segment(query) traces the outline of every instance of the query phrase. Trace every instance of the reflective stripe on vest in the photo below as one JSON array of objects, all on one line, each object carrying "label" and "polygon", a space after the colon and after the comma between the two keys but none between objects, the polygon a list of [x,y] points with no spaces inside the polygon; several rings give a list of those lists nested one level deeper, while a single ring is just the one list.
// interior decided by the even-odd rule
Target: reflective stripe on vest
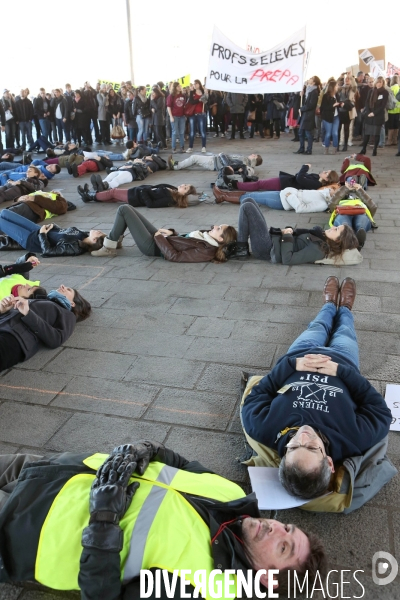
[{"label": "reflective stripe on vest", "polygon": [[[369,210],[365,204],[359,199],[350,199],[346,200],[343,200],[339,202],[339,206],[359,206],[366,209],[366,214],[372,223],[374,223],[373,217],[372,216]],[[335,210],[334,212],[333,210],[331,217],[329,221],[329,225],[331,228],[333,224],[335,219],[338,215]]]},{"label": "reflective stripe on vest", "polygon": [[[58,198],[56,193],[48,192],[37,191],[28,195],[31,196],[40,195],[45,197],[54,201]],[[57,214],[51,212],[45,209],[44,208],[45,214],[45,220],[57,216]]]},{"label": "reflective stripe on vest", "polygon": [[43,196],[50,199],[54,201],[57,199],[57,194],[52,192],[49,192],[37,191],[30,194],[29,195],[29,196],[33,196],[38,195]]},{"label": "reflective stripe on vest", "polygon": [[[130,481],[139,481],[140,485],[129,508],[120,523],[124,533],[123,549],[120,554],[122,572],[126,581],[143,569],[158,568],[170,571],[186,569],[191,571],[191,575],[185,577],[194,587],[193,572],[202,569],[208,573],[214,569],[209,528],[198,513],[182,494],[187,493],[225,502],[244,497],[244,492],[239,486],[217,475],[206,473],[198,474],[172,468],[161,463],[151,462],[143,477],[135,475]],[[68,480],[55,498],[43,525],[40,535],[35,566],[35,577],[37,581],[53,589],[66,590],[78,589],[79,562],[82,550],[81,541],[82,532],[89,522],[89,497],[91,485],[95,477],[94,473],[76,475]],[[103,454],[96,454],[83,461],[95,472],[108,456]]]},{"label": "reflective stripe on vest", "polygon": [[1,278],[0,279],[0,300],[1,300],[10,295],[12,288],[16,285],[23,285],[28,284],[31,286],[39,286],[41,281],[29,281],[19,274],[14,274]]},{"label": "reflective stripe on vest", "polygon": [[349,165],[349,167],[343,172],[345,173],[351,170],[358,170],[358,169],[366,171],[368,174],[369,172],[369,171],[365,166],[364,164],[351,164],[353,165]]}]

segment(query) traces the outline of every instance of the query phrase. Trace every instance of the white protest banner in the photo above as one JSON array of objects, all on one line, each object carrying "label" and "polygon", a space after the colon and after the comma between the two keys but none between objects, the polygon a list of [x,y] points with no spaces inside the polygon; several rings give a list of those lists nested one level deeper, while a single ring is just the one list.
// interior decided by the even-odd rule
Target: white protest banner
[{"label": "white protest banner", "polygon": [[269,50],[256,54],[246,51],[229,40],[216,26],[213,32],[206,83],[206,88],[239,93],[281,93],[299,91],[303,86],[303,75],[305,52],[305,27],[300,30],[282,43]]}]

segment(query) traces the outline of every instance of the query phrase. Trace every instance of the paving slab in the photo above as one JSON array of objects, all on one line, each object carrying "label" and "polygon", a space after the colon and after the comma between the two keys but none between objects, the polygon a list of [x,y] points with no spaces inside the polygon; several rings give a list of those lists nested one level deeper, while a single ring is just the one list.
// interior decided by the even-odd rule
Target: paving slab
[{"label": "paving slab", "polygon": [[[190,459],[195,459],[248,489],[247,470],[234,459],[245,452],[238,413],[238,392],[241,369],[265,374],[319,310],[323,283],[329,274],[356,278],[358,293],[354,312],[360,348],[361,370],[383,394],[387,382],[399,383],[400,348],[399,249],[400,208],[397,191],[400,186],[400,171],[394,148],[383,148],[373,160],[373,172],[379,184],[368,191],[379,206],[376,218],[380,228],[367,236],[362,265],[345,267],[307,265],[289,266],[275,265],[253,259],[216,264],[179,264],[141,255],[129,232],[116,258],[95,258],[87,254],[76,257],[43,258],[35,274],[48,289],[62,283],[76,285],[93,305],[93,317],[77,325],[75,332],[59,350],[41,349],[32,359],[0,374],[0,452],[109,451],[116,445],[140,438],[158,439]],[[350,516],[309,514],[301,510],[279,512],[278,517],[318,533],[325,540],[332,569],[363,569],[364,599],[398,600],[400,596],[400,575],[392,585],[377,587],[371,580],[372,554],[377,550],[389,551],[400,561],[400,532],[399,479],[398,475],[364,508]],[[292,135],[282,134],[280,141],[253,139],[232,141],[209,136],[207,149],[214,152],[260,153],[265,161],[258,171],[260,177],[275,177],[280,170],[296,173],[303,160],[293,153]],[[182,233],[215,223],[237,224],[238,205],[207,203],[180,210],[171,207],[164,209],[139,209],[156,227],[173,226]],[[85,229],[100,227],[110,231],[118,204],[83,203],[76,192],[76,184],[90,182],[88,174],[78,182],[64,170],[49,185],[49,189],[63,188],[65,197],[77,205],[77,210],[55,219],[60,226],[79,226]],[[215,173],[197,170],[181,172],[158,172],[145,182],[193,183],[199,192],[207,192],[211,200]],[[326,214],[292,214],[260,207],[269,226],[295,225],[305,227],[326,223]],[[0,600],[53,600],[57,597],[78,598],[74,593],[57,593],[0,584]],[[328,166],[339,171],[344,155],[324,156],[322,146],[315,144],[311,161],[314,173]],[[400,433],[390,433],[388,455],[400,467]],[[352,581],[340,597],[361,595],[360,587]],[[8,252],[7,263],[19,257],[19,252]]]}]

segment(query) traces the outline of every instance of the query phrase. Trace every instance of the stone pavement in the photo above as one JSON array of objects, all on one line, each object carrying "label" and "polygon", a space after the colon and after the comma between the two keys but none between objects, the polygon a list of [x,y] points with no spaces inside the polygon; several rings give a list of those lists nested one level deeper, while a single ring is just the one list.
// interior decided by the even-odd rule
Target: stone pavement
[{"label": "stone pavement", "polygon": [[[117,257],[96,259],[88,255],[72,258],[43,259],[34,274],[49,290],[63,283],[78,288],[94,307],[93,316],[78,326],[70,339],[59,350],[42,350],[30,360],[0,375],[0,452],[110,451],[114,446],[141,438],[158,439],[190,459],[197,459],[220,474],[247,486],[247,470],[234,459],[243,453],[243,440],[238,414],[240,369],[265,374],[321,307],[322,286],[328,275],[351,276],[357,280],[358,294],[354,311],[360,346],[362,371],[383,394],[387,382],[398,382],[400,374],[399,234],[400,212],[398,197],[400,186],[399,161],[394,147],[379,150],[379,156],[373,159],[373,171],[379,185],[370,192],[379,207],[376,219],[380,229],[368,234],[362,265],[344,268],[311,265],[281,266],[254,260],[222,264],[177,264],[142,256],[129,235]],[[332,569],[345,570],[344,581],[351,581],[353,570],[364,570],[357,576],[365,588],[365,595],[358,584],[344,585],[339,597],[400,599],[400,575],[392,585],[377,588],[370,577],[373,553],[386,550],[400,559],[400,511],[399,480],[398,476],[365,507],[349,516],[308,514],[300,510],[278,512],[277,519],[293,522],[319,534],[326,543]],[[208,139],[208,150],[215,152],[259,152],[265,161],[258,170],[261,177],[276,176],[280,169],[296,173],[303,158],[292,153],[298,146],[284,133],[280,141]],[[140,211],[159,227],[173,227],[181,233],[219,223],[237,224],[238,206],[227,204],[202,204],[183,210],[174,208]],[[110,230],[118,204],[82,204],[75,187],[89,179],[77,180],[62,172],[49,186],[61,189],[68,200],[74,201],[79,209],[56,219],[57,224]],[[178,172],[159,172],[144,182],[192,183],[212,197],[210,186],[216,173],[193,170]],[[269,226],[325,224],[326,214],[296,215],[263,208]],[[0,584],[0,600],[52,600],[60,595],[30,589]],[[339,170],[344,155],[323,156],[321,145],[316,143],[311,161],[314,173],[328,167]],[[390,458],[400,466],[400,438],[398,433],[390,433]],[[3,263],[9,263],[20,254],[10,252],[1,257]],[[72,592],[62,597],[77,597]]]}]

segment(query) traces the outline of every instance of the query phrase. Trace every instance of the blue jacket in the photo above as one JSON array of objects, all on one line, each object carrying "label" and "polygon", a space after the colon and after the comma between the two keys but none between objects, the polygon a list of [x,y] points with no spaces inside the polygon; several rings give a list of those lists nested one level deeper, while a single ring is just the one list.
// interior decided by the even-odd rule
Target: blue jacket
[{"label": "blue jacket", "polygon": [[[279,434],[287,427],[311,426],[324,434],[331,444],[326,453],[336,462],[352,456],[360,455],[383,439],[388,433],[392,417],[384,399],[358,371],[330,348],[318,348],[318,353],[330,355],[332,360],[339,363],[336,377],[313,373],[296,371],[296,356],[303,356],[304,352],[292,356],[286,355],[281,358],[269,374],[263,378],[247,397],[242,408],[242,418],[244,427],[249,436],[258,442],[276,450],[281,457],[285,454],[285,446],[290,440],[288,433]],[[278,393],[285,385],[289,386],[287,391]]]},{"label": "blue jacket", "polygon": [[[1,172],[0,177],[0,185],[5,185],[8,179],[15,181],[19,180],[24,178],[24,174],[28,171],[29,165],[22,165],[24,166],[15,167],[9,170]],[[38,167],[41,171],[48,179],[52,179],[55,174],[48,171],[46,167],[40,164],[40,160],[38,165],[34,160],[32,164]]]}]

